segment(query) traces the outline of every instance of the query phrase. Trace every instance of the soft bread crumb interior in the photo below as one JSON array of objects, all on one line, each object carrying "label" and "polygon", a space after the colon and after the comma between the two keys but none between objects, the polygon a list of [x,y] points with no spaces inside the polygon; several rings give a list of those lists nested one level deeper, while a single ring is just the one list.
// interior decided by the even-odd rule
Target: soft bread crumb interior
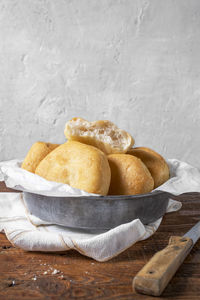
[{"label": "soft bread crumb interior", "polygon": [[131,137],[124,131],[116,127],[113,123],[109,121],[104,121],[107,123],[95,122],[89,122],[85,120],[77,118],[75,118],[68,122],[68,128],[70,131],[70,135],[75,136],[88,137],[92,137],[97,139],[105,143],[110,144],[115,148],[120,149],[125,149],[130,146],[131,141]]}]

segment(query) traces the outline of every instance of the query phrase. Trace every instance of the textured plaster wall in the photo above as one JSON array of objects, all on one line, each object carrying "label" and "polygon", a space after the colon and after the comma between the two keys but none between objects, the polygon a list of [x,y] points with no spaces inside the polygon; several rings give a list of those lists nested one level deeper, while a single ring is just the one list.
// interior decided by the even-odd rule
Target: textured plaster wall
[{"label": "textured plaster wall", "polygon": [[90,120],[107,119],[114,121],[118,126],[129,131],[135,138],[136,144],[152,147],[169,159],[173,157],[184,160],[200,167],[200,0],[144,0],[11,0],[0,0],[0,160],[23,157],[31,145],[38,140],[42,140],[61,143],[65,141],[63,130],[66,121],[75,116],[85,117]]}]

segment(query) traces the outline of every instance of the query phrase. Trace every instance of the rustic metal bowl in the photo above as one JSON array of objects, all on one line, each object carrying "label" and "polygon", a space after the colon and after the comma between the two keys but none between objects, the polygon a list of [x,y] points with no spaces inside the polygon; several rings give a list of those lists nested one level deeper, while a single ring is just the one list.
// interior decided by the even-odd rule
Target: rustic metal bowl
[{"label": "rustic metal bowl", "polygon": [[76,228],[99,229],[108,229],[113,228],[121,224],[130,222],[135,219],[139,218],[143,224],[148,224],[155,221],[165,214],[169,199],[171,194],[161,191],[156,191],[146,194],[123,196],[91,196],[69,197],[54,197],[46,196],[25,192],[23,193],[23,197],[30,214],[36,216],[44,221],[60,225]]}]

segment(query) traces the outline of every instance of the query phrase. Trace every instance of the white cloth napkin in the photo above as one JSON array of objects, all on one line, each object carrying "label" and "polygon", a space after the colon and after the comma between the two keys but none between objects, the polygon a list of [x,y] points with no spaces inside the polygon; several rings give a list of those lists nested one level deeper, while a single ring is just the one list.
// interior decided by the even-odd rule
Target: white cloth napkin
[{"label": "white cloth napkin", "polygon": [[[163,218],[161,218],[155,222],[145,226],[137,219],[107,231],[94,231],[73,229],[62,226],[50,224],[41,220],[36,216],[30,216],[24,204],[22,193],[0,193],[0,231],[4,232],[9,240],[14,246],[30,251],[63,251],[71,249],[75,249],[82,254],[93,258],[98,261],[106,261],[117,255],[137,242],[148,238],[157,230]],[[19,159],[14,161],[4,162],[0,163],[0,180],[5,180],[7,186],[13,188],[40,194],[58,196],[68,195],[72,196],[91,195],[85,192],[70,187],[66,185],[48,181],[36,175],[21,169]],[[164,184],[157,189],[166,191],[176,195],[186,192],[200,192],[200,171],[186,163],[175,159],[171,159],[166,161],[169,163],[171,178]],[[166,212],[170,212],[175,211],[181,208],[181,203],[170,199]]]}]

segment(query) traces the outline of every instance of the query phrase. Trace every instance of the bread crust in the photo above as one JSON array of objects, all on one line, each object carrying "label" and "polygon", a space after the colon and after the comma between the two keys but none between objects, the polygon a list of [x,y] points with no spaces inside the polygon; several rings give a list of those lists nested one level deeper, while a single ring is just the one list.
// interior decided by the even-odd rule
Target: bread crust
[{"label": "bread crust", "polygon": [[74,118],[67,122],[64,132],[67,139],[70,140],[79,141],[79,142],[94,146],[98,148],[106,154],[117,153],[125,153],[134,145],[134,140],[132,136],[127,132],[118,128],[111,122],[107,120],[102,120],[91,122],[89,122],[81,118]]},{"label": "bread crust", "polygon": [[92,146],[88,145],[75,141],[68,141],[58,147],[46,156],[40,163],[36,169],[35,173],[40,176],[48,180],[68,184],[71,186],[85,191],[91,193],[106,195],[109,189],[110,181],[111,177],[111,173],[107,157],[103,152],[96,148]]},{"label": "bread crust", "polygon": [[111,180],[109,192],[110,195],[127,195],[144,194],[149,192],[153,189],[154,183],[153,179],[148,169],[140,159],[132,155],[124,154],[112,154],[108,156],[108,160],[110,165],[111,171]]},{"label": "bread crust", "polygon": [[149,148],[145,147],[136,147],[128,151],[128,154],[133,155],[136,157],[140,158],[147,167],[149,170],[154,180],[154,188],[156,188],[161,185],[169,179],[169,168],[164,158],[159,154],[155,151]]},{"label": "bread crust", "polygon": [[22,168],[30,172],[34,173],[36,168],[42,159],[44,159],[47,154],[48,154],[57,147],[60,145],[58,144],[56,144],[41,142],[40,141],[33,144],[27,154],[21,166],[21,168]]}]

